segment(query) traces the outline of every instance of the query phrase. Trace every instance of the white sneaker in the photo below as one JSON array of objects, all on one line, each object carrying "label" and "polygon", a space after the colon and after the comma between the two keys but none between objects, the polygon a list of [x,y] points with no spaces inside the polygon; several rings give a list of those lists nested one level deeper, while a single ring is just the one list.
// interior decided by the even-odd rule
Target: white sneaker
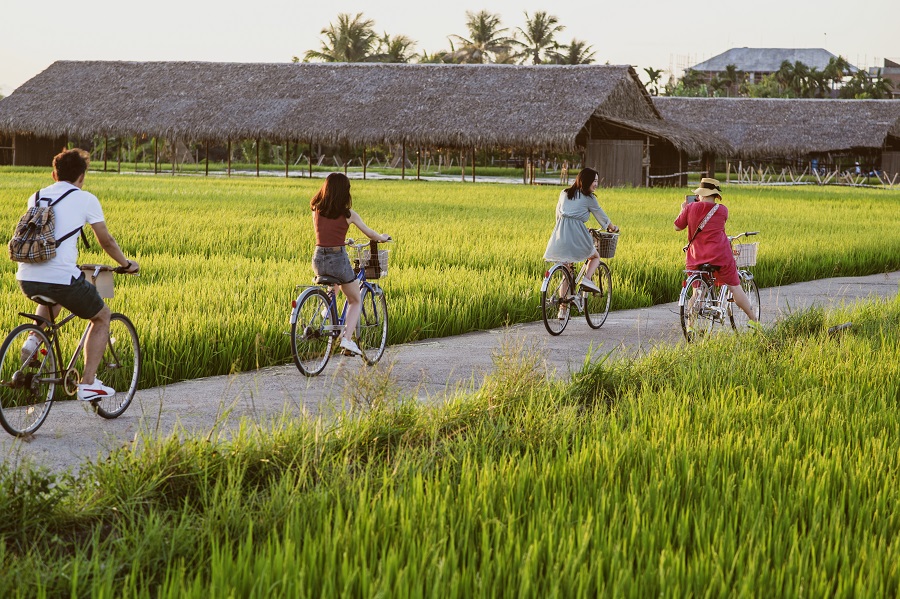
[{"label": "white sneaker", "polygon": [[35,356],[36,353],[39,348],[41,341],[37,335],[32,334],[28,336],[21,349],[21,361],[23,366],[28,364]]},{"label": "white sneaker", "polygon": [[353,340],[342,337],[340,343],[340,347],[354,355],[362,355],[362,352],[355,342]]},{"label": "white sneaker", "polygon": [[115,395],[116,391],[112,388],[104,385],[100,379],[95,377],[93,384],[78,384],[77,389],[77,398],[82,401],[91,401],[109,398]]},{"label": "white sneaker", "polygon": [[566,320],[568,317],[569,311],[567,307],[561,307],[558,311],[558,320]]},{"label": "white sneaker", "polygon": [[581,282],[581,287],[589,291],[597,293],[601,293],[602,292],[600,288],[588,278],[584,278]]}]

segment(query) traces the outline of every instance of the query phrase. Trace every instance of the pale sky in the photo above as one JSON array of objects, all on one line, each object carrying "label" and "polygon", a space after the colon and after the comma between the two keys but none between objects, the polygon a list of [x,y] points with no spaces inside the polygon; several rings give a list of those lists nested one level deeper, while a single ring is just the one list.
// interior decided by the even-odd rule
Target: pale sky
[{"label": "pale sky", "polygon": [[735,47],[822,48],[844,57],[856,67],[882,66],[884,58],[900,59],[900,37],[896,29],[900,16],[897,0],[862,0],[855,2],[792,0],[756,0],[749,2],[694,0],[653,0],[608,2],[528,0],[442,1],[349,0],[332,3],[319,0],[290,0],[151,2],[123,2],[119,0],[5,0],[0,15],[0,94],[6,95],[57,60],[201,61],[224,62],[289,62],[292,56],[320,47],[321,32],[341,12],[364,15],[375,22],[375,30],[393,35],[403,34],[417,41],[416,53],[449,49],[448,36],[452,34],[467,36],[465,11],[486,10],[501,15],[503,25],[512,31],[525,25],[525,12],[547,11],[567,27],[557,39],[565,45],[574,37],[593,46],[596,63],[631,64],[644,79],[644,67],[659,69],[676,72]]}]

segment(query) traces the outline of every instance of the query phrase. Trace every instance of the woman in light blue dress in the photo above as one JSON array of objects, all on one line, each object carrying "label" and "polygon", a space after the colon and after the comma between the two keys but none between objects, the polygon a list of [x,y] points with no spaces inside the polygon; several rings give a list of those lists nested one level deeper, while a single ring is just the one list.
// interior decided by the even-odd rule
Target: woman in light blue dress
[{"label": "woman in light blue dress", "polygon": [[594,246],[593,239],[586,225],[592,213],[602,229],[611,232],[618,232],[619,228],[612,223],[600,206],[594,193],[599,184],[599,174],[591,168],[584,168],[578,174],[573,185],[560,193],[556,211],[556,223],[544,255],[545,260],[558,263],[588,262],[587,269],[581,284],[588,291],[601,292],[590,279],[601,262],[599,254]]}]

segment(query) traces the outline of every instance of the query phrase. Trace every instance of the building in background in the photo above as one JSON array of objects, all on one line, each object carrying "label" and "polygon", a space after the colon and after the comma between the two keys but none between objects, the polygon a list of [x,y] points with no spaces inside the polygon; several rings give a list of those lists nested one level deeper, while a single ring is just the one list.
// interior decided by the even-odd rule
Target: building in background
[{"label": "building in background", "polygon": [[[778,72],[783,62],[788,61],[792,66],[799,61],[810,68],[815,68],[822,72],[830,61],[839,57],[824,49],[818,48],[795,49],[791,48],[734,48],[695,65],[691,69],[711,79],[715,76],[721,77],[726,74],[727,66],[732,65],[748,76],[747,82],[752,84],[760,82],[764,76]],[[859,70],[851,64],[849,69],[852,74]]]}]

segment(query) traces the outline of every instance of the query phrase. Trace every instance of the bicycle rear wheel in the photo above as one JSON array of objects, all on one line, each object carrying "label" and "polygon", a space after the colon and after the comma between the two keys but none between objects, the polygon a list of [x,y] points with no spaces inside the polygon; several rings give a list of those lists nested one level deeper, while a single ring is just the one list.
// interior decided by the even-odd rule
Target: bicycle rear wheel
[{"label": "bicycle rear wheel", "polygon": [[296,366],[305,376],[316,376],[323,371],[329,359],[335,338],[334,325],[337,319],[332,309],[329,296],[321,288],[306,289],[298,298],[291,316],[291,326],[290,335],[292,355]]},{"label": "bicycle rear wheel", "polygon": [[690,342],[698,340],[706,336],[711,332],[714,322],[715,291],[703,277],[697,275],[689,277],[682,290],[679,300],[682,330],[686,340]]},{"label": "bicycle rear wheel", "polygon": [[[739,274],[741,278],[741,286],[748,298],[753,312],[757,320],[759,319],[761,314],[760,293],[751,273],[741,270],[740,269]],[[746,330],[749,322],[749,318],[745,312],[732,301],[728,302],[728,312],[732,327],[736,330]]]},{"label": "bicycle rear wheel", "polygon": [[388,316],[386,300],[382,289],[378,286],[371,290],[364,286],[361,291],[361,309],[360,318],[357,329],[357,337],[358,345],[363,353],[363,358],[369,365],[373,365],[379,361],[383,355],[386,347],[388,324]]},{"label": "bicycle rear wheel", "polygon": [[572,276],[568,268],[563,265],[559,264],[552,267],[545,276],[542,285],[541,304],[543,321],[546,329],[553,336],[561,334],[566,327],[570,318],[571,303],[570,299],[574,293]]},{"label": "bicycle rear wheel", "polygon": [[591,279],[594,284],[601,289],[600,293],[583,290],[582,295],[584,299],[585,315],[588,325],[594,329],[598,329],[604,324],[609,312],[611,304],[612,291],[611,274],[608,266],[605,262],[601,261],[597,269]]},{"label": "bicycle rear wheel", "polygon": [[109,338],[96,374],[102,382],[116,390],[114,396],[91,402],[97,414],[104,418],[113,419],[122,414],[129,406],[137,389],[141,367],[141,355],[139,339],[133,323],[123,314],[112,313],[110,320]]},{"label": "bicycle rear wheel", "polygon": [[[39,327],[29,324],[24,324],[15,328],[7,337],[0,349],[0,423],[6,431],[15,436],[21,436],[33,433],[43,424],[52,405],[55,388],[55,377],[57,377],[56,358],[47,335]],[[33,336],[37,341],[30,340]]]}]

